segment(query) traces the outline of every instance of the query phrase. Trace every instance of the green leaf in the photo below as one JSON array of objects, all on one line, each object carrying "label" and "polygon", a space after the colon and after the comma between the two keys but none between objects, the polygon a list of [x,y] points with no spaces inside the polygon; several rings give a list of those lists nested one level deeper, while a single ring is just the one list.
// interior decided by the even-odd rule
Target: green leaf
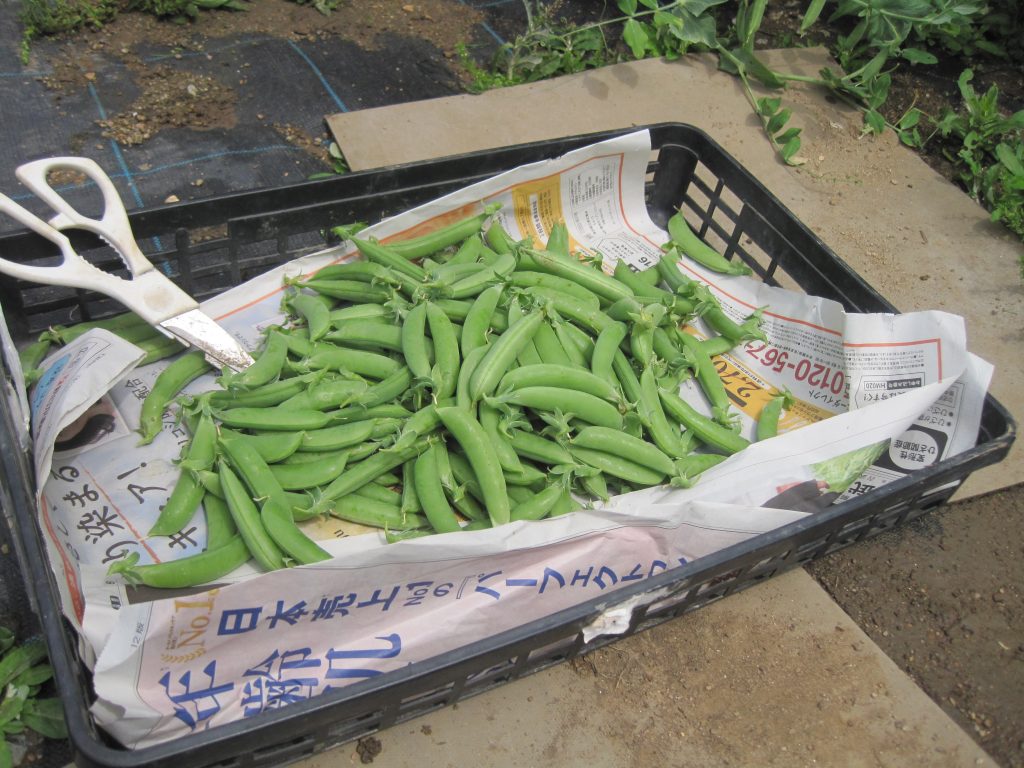
[{"label": "green leaf", "polygon": [[760,115],[767,117],[775,114],[779,109],[781,105],[781,98],[775,97],[763,97],[757,101],[757,110]]},{"label": "green leaf", "polygon": [[14,645],[15,639],[14,633],[5,627],[0,626],[0,654],[5,652]]},{"label": "green leaf", "polygon": [[24,671],[46,658],[46,650],[41,639],[36,638],[25,642],[24,644],[9,651],[0,662],[0,690]]},{"label": "green leaf", "polygon": [[826,0],[812,0],[806,12],[799,28],[799,33],[804,34],[818,19],[824,7]]},{"label": "green leaf", "polygon": [[643,59],[646,52],[650,41],[647,31],[642,24],[634,19],[629,19],[625,24],[623,28],[623,39],[630,48],[635,59]]},{"label": "green leaf", "polygon": [[775,114],[768,122],[765,129],[771,134],[775,134],[782,129],[791,115],[791,111],[787,107]]},{"label": "green leaf", "polygon": [[1014,175],[1024,178],[1024,165],[1008,144],[1001,142],[995,147],[995,154],[1003,165]]},{"label": "green leaf", "polygon": [[640,0],[640,4],[641,4],[648,8],[652,10],[657,10],[659,6],[658,0]]},{"label": "green leaf", "polygon": [[784,162],[791,165],[799,165],[804,162],[795,160],[796,153],[800,148],[801,142],[798,136],[791,139],[785,143],[780,151],[780,154]]},{"label": "green leaf", "polygon": [[53,668],[48,664],[38,664],[20,674],[13,682],[17,685],[37,686],[53,677]]},{"label": "green leaf", "polygon": [[617,4],[620,11],[624,14],[630,16],[635,15],[637,8],[637,0],[617,0]]},{"label": "green leaf", "polygon": [[885,121],[882,115],[874,109],[870,109],[865,114],[864,121],[866,125],[866,132],[877,134],[882,134],[885,129]]},{"label": "green leaf", "polygon": [[6,740],[0,740],[0,768],[13,768],[13,756]]},{"label": "green leaf", "polygon": [[900,54],[902,58],[914,64],[937,64],[938,58],[929,52],[914,48],[903,48]]},{"label": "green leaf", "polygon": [[920,110],[916,108],[912,108],[899,119],[898,126],[902,129],[908,129],[912,128],[918,124],[922,114]]},{"label": "green leaf", "polygon": [[785,88],[785,83],[777,75],[759,60],[753,52],[740,48],[731,50],[732,55],[741,62],[746,73],[769,88]]},{"label": "green leaf", "polygon": [[776,142],[783,145],[800,135],[802,129],[798,128],[791,128],[775,137]]},{"label": "green leaf", "polygon": [[46,738],[57,739],[67,738],[67,730],[62,707],[60,700],[56,698],[48,698],[46,699],[34,699],[27,702],[22,714],[22,721],[30,728]]}]

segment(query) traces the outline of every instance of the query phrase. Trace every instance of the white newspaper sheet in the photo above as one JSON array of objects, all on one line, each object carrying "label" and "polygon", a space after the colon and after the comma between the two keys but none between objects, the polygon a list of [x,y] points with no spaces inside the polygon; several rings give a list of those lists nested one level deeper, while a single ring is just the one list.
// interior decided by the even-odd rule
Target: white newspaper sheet
[{"label": "white newspaper sheet", "polygon": [[[862,493],[974,445],[991,367],[967,352],[963,319],[940,311],[887,316],[846,314],[837,303],[765,285],[751,278],[717,276],[684,261],[679,265],[704,282],[737,321],[763,307],[768,342],[750,342],[715,360],[748,438],[765,403],[784,389],[795,397],[775,439],[763,440],[708,471],[692,489],[658,487],[611,499],[604,506],[553,519],[386,544],[380,534],[334,520],[305,525],[334,558],[322,564],[264,574],[249,564],[214,586],[174,594],[126,587],[105,574],[112,560],[137,552],[142,562],[160,562],[201,552],[206,537],[201,513],[175,537],[145,537],[178,477],[175,460],[188,437],[170,410],[157,440],[140,447],[135,433],[142,401],[165,362],[132,370],[131,347],[94,334],[46,361],[49,372],[31,395],[34,415],[59,409],[34,427],[40,494],[40,524],[64,593],[64,606],[95,663],[96,721],[129,749],[151,745],[279,707],[425,659],[603,594],[812,514],[846,494]],[[501,202],[498,218],[513,237],[544,243],[554,222],[565,219],[575,248],[601,253],[608,271],[621,258],[641,270],[654,264],[668,235],[651,222],[644,203],[645,173],[651,150],[648,133],[639,132],[502,174],[377,224],[364,233],[382,239],[419,234]],[[254,348],[261,328],[280,319],[281,279],[355,257],[346,245],[291,262],[205,303],[202,309]],[[87,411],[109,416],[110,431],[70,447],[56,434]],[[693,406],[709,411],[701,392],[688,382],[680,392]],[[617,631],[622,618],[611,617],[590,632]],[[188,387],[194,393],[216,386],[208,375]],[[74,363],[82,374],[72,378],[62,372]],[[688,332],[707,335],[699,321]]]}]

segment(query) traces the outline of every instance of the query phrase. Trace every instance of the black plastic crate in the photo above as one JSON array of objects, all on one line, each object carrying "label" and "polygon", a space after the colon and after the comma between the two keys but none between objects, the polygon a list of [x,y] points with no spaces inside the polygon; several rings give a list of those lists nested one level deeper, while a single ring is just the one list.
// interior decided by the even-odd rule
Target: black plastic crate
[{"label": "black plastic crate", "polygon": [[[617,591],[471,645],[288,707],[134,752],[122,749],[100,732],[90,719],[91,683],[60,613],[56,588],[35,521],[31,463],[13,441],[11,415],[0,397],[0,462],[5,490],[0,501],[13,523],[28,592],[38,612],[64,700],[76,762],[82,766],[278,766],[453,703],[681,615],[789,569],[889,529],[945,502],[972,471],[1004,459],[1015,437],[1015,423],[1003,407],[989,395],[985,403],[976,447],[865,495]],[[322,228],[359,219],[373,222],[515,166],[548,158],[625,132],[615,131],[534,143],[361,173],[288,187],[135,212],[129,216],[136,236],[150,257],[200,300],[282,262],[324,246]],[[849,312],[896,311],[704,132],[675,123],[650,126],[653,151],[648,173],[647,202],[651,218],[662,227],[675,208],[683,206],[701,220],[700,234],[732,257],[744,259],[763,280],[841,302]],[[119,305],[95,294],[0,281],[0,298],[16,338],[28,339],[46,325],[96,318],[122,311]],[[641,595],[626,634],[583,641],[583,628],[611,606]],[[47,246],[24,232],[0,235],[0,253],[27,261],[45,257]],[[96,245],[83,239],[80,249]]]}]

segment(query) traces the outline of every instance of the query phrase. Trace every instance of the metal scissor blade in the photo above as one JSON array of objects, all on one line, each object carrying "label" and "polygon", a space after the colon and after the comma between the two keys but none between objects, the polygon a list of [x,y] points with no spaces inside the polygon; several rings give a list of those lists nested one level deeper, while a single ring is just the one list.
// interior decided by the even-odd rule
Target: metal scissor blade
[{"label": "metal scissor blade", "polygon": [[254,362],[253,358],[239,342],[211,318],[198,309],[193,309],[160,322],[161,327],[184,343],[202,350],[210,363],[218,367],[226,366],[236,372],[245,369]]}]

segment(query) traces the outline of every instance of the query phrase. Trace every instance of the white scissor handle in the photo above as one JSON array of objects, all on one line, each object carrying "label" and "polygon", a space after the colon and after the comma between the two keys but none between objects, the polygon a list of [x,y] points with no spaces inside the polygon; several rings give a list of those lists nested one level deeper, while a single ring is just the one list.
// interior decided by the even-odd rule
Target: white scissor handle
[{"label": "white scissor handle", "polygon": [[[139,276],[155,268],[143,254],[133,236],[125,207],[112,181],[97,163],[91,159],[78,157],[57,157],[38,160],[23,164],[15,170],[16,177],[32,192],[58,213],[49,220],[49,225],[55,229],[79,228],[92,232],[107,241],[118,252],[133,275]],[[80,215],[50,184],[47,177],[52,170],[70,170],[82,173],[95,183],[102,193],[104,207],[100,220]]]},{"label": "white scissor handle", "polygon": [[21,264],[0,258],[0,272],[25,281],[93,290],[115,298],[151,324],[157,324],[167,319],[197,307],[197,303],[158,271],[152,269],[142,274],[135,273],[132,279],[125,279],[96,267],[81,257],[74,249],[67,236],[0,192],[0,211],[56,245],[60,250],[63,262],[54,266],[44,266]]}]

